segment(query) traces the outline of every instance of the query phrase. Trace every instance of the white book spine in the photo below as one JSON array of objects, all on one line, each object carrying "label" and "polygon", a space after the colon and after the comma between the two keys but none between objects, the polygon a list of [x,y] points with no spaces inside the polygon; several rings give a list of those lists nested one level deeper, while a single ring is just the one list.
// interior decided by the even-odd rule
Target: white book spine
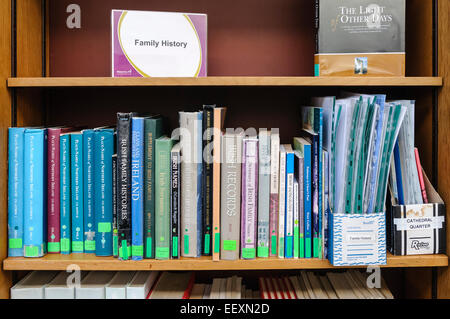
[{"label": "white book spine", "polygon": [[[294,180],[293,193],[294,196],[293,201],[293,205],[294,223],[293,227],[299,227],[300,223],[299,208],[299,184],[297,180]],[[299,257],[299,252],[294,249],[294,253],[293,257],[296,259],[300,258]],[[295,231],[294,234],[294,241],[295,241],[299,242],[300,238],[295,236]],[[294,246],[295,248],[295,243]]]},{"label": "white book spine", "polygon": [[279,198],[279,171],[280,149],[280,141],[279,134],[271,133],[271,160],[270,167],[271,171],[270,180],[270,214],[269,218],[270,248],[270,256],[277,256],[277,246],[278,220]]},{"label": "white book spine", "polygon": [[286,189],[286,153],[285,149],[281,144],[280,148],[279,179],[279,208],[278,213],[279,211],[278,218],[278,258],[284,258],[284,253],[285,247],[284,249],[285,231],[285,205],[286,199],[285,201]]}]

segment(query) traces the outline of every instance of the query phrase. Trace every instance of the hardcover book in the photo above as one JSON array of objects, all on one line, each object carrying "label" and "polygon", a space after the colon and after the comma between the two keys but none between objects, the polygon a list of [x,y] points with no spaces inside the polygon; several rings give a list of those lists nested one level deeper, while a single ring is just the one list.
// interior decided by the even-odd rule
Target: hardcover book
[{"label": "hardcover book", "polygon": [[270,203],[270,181],[271,175],[270,166],[271,150],[270,152],[271,140],[271,133],[266,131],[260,131],[259,136],[259,181],[258,192],[259,190],[258,199],[258,236],[257,257],[269,257],[269,239]]},{"label": "hardcover book", "polygon": [[286,198],[286,150],[284,145],[280,145],[279,162],[279,198],[278,221],[278,258],[284,258],[285,254],[285,220]]},{"label": "hardcover book", "polygon": [[84,252],[87,253],[95,253],[95,227],[94,204],[94,129],[82,130],[83,140],[83,163],[84,167],[83,170],[84,178],[83,182],[84,190],[84,211]]},{"label": "hardcover book", "polygon": [[254,137],[243,138],[242,165],[242,181],[241,192],[242,196],[241,207],[241,259],[255,259],[257,246],[257,225],[258,191],[258,138]]},{"label": "hardcover book", "polygon": [[181,147],[180,143],[175,144],[171,151],[171,188],[170,201],[171,229],[170,245],[171,251],[170,258],[176,259],[180,257],[180,201],[181,185],[180,181],[181,159]]},{"label": "hardcover book", "polygon": [[207,256],[212,254],[211,245],[212,241],[213,215],[213,171],[214,157],[213,153],[214,147],[213,139],[215,134],[214,129],[214,116],[216,105],[203,105],[203,121],[202,125],[203,133],[203,152],[204,156],[203,167],[203,186],[202,190],[203,206],[203,224],[202,228],[203,232],[202,236],[203,242],[203,247],[202,254]]},{"label": "hardcover book", "polygon": [[83,185],[83,169],[84,171],[83,162],[83,137],[81,132],[75,132],[71,134],[70,142],[71,144],[71,191],[72,203],[71,207],[72,219],[71,217],[72,225],[72,252],[77,253],[84,253],[84,205],[83,196],[84,198]]},{"label": "hardcover book", "polygon": [[285,212],[285,258],[293,258],[294,246],[294,203],[293,205],[294,197],[294,154],[291,145],[287,144],[284,147],[286,151],[286,179]]},{"label": "hardcover book", "polygon": [[118,185],[117,176],[118,172],[117,167],[117,154],[113,154],[112,157],[112,209],[113,217],[112,221],[113,233],[113,248],[112,246],[113,251],[113,255],[114,257],[118,257],[118,242],[119,238],[118,233],[118,210],[117,201],[118,203],[117,196],[118,196],[117,189],[117,183]]},{"label": "hardcover book", "polygon": [[[305,159],[304,153],[297,150],[294,151],[295,156],[294,169],[294,174],[295,178],[298,183],[298,226],[297,224],[298,230],[299,258],[305,258],[305,210],[304,199],[306,187],[304,181],[304,173],[305,169],[304,165]],[[295,234],[295,228],[294,231]]]},{"label": "hardcover book", "polygon": [[278,221],[279,199],[279,174],[280,152],[280,139],[279,134],[272,131],[271,134],[271,157],[270,168],[271,172],[270,179],[270,212],[269,221],[270,243],[270,256],[277,256],[278,234]]},{"label": "hardcover book", "polygon": [[71,254],[71,249],[72,224],[71,219],[71,170],[71,134],[61,134],[60,139],[60,228],[61,254]]},{"label": "hardcover book", "polygon": [[240,231],[241,209],[240,205],[241,201],[241,169],[242,147],[243,134],[237,133],[225,133],[222,137],[222,141],[221,146],[222,150],[221,155],[222,159],[221,172],[221,221],[220,225],[221,229],[221,241],[220,258],[224,260],[235,260],[239,259],[240,245]]}]

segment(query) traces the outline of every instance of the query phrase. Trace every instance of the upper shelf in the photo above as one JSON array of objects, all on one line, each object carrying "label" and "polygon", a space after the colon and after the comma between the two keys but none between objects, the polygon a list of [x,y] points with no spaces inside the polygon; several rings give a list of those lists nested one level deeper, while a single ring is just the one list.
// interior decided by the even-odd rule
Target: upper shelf
[{"label": "upper shelf", "polygon": [[350,86],[385,87],[390,86],[435,87],[439,87],[443,85],[443,81],[441,77],[264,77],[253,77],[232,76],[228,77],[179,78],[122,78],[100,77],[71,77],[23,78],[8,78],[8,87],[22,88],[33,87],[130,87],[153,86]]}]

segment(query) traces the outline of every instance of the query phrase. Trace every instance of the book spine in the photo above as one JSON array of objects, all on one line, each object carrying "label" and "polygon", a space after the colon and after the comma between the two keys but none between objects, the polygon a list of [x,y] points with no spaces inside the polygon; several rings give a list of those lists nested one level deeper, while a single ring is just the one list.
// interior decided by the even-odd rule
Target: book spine
[{"label": "book spine", "polygon": [[270,256],[277,256],[278,228],[278,220],[279,198],[279,165],[280,155],[279,151],[280,145],[280,141],[279,134],[271,134],[271,157],[270,168],[271,172],[270,179],[270,211],[269,222],[270,244]]},{"label": "book spine", "polygon": [[155,200],[156,198],[155,213],[155,235],[156,239],[155,252],[155,258],[162,260],[169,259],[170,255],[170,238],[171,234],[170,229],[170,179],[170,156],[172,145],[172,140],[165,138],[160,138],[155,142],[156,160],[155,167],[156,181]]},{"label": "book spine", "polygon": [[118,171],[117,176],[117,216],[119,243],[118,242],[119,256],[119,260],[128,260],[131,256],[131,121],[132,113],[117,113],[117,167]]},{"label": "book spine", "polygon": [[171,198],[170,202],[171,228],[171,239],[170,243],[171,253],[170,255],[172,259],[178,259],[180,256],[180,151],[171,151]]},{"label": "book spine", "polygon": [[94,144],[95,148],[94,159],[94,200],[96,232],[95,240],[96,256],[113,256],[113,228],[112,224],[113,220],[113,192],[109,191],[113,188],[112,172],[113,168],[112,163],[112,157],[114,150],[114,134],[113,130],[100,130],[94,132]]},{"label": "book spine", "polygon": [[213,142],[214,148],[213,161],[213,197],[212,206],[213,210],[212,219],[212,230],[213,236],[212,240],[213,246],[212,253],[214,261],[220,261],[220,235],[221,237],[220,228],[220,219],[221,173],[221,136],[222,108],[216,108],[214,111],[214,133]]},{"label": "book spine", "polygon": [[250,139],[244,139],[243,144],[242,179],[241,228],[241,259],[253,259],[256,257],[257,237],[257,228],[258,178],[258,140]]},{"label": "book spine", "polygon": [[319,258],[319,149],[318,151],[319,144],[317,135],[313,135],[312,140],[312,187],[312,229],[313,251],[313,258]]},{"label": "book spine", "polygon": [[84,171],[83,169],[84,177],[84,246],[84,253],[95,253],[95,228],[94,205],[94,165],[94,130],[85,130],[83,133],[83,159]]},{"label": "book spine", "polygon": [[117,182],[118,184],[117,177],[117,154],[113,154],[112,157],[112,209],[113,217],[112,222],[113,232],[112,245],[113,255],[114,257],[118,257],[118,243],[119,239],[118,232],[118,218],[117,213],[118,215],[117,204],[117,195],[118,197],[117,188]]},{"label": "book spine", "polygon": [[328,220],[330,212],[329,199],[329,154],[327,151],[323,151],[323,173],[324,177],[323,179],[324,189],[323,222],[323,258],[326,259],[328,258]]},{"label": "book spine", "polygon": [[83,209],[84,211],[83,200],[83,166],[82,162],[83,156],[83,139],[81,134],[71,134],[71,177],[72,207],[71,211],[72,215],[72,252],[77,253],[84,253],[84,221],[83,223],[84,216]]},{"label": "book spine", "polygon": [[305,249],[305,258],[312,258],[312,162],[311,158],[312,156],[312,152],[311,145],[305,145],[304,152],[304,172],[303,176],[304,186],[304,215]]},{"label": "book spine", "polygon": [[294,181],[293,190],[293,213],[294,217],[293,234],[294,234],[293,239],[293,258],[298,259],[300,254],[299,250],[300,238],[299,233],[300,225],[299,220],[300,222],[299,215],[299,184],[297,179],[295,177]]},{"label": "book spine", "polygon": [[45,235],[44,231],[46,210],[45,211],[46,169],[45,171],[46,164],[45,160],[46,146],[46,132],[42,129],[31,130],[26,130],[24,136],[24,239],[23,243],[24,247],[24,257],[42,257],[45,253]]},{"label": "book spine", "polygon": [[214,131],[214,106],[204,106],[203,115],[203,148],[205,156],[203,164],[203,186],[202,190],[203,206],[203,232],[202,236],[203,240],[203,247],[202,254],[207,256],[212,254],[211,243],[212,243],[213,203],[213,172],[214,160],[213,156],[214,144],[213,139]]},{"label": "book spine", "polygon": [[61,128],[52,128],[48,130],[47,161],[47,190],[48,194],[47,199],[47,249],[49,253],[60,253],[61,249],[60,242],[60,176],[59,172],[60,160],[60,140]]},{"label": "book spine", "polygon": [[224,260],[235,260],[239,259],[240,245],[240,222],[241,184],[241,177],[242,137],[241,135],[223,135],[221,146],[222,150],[221,185],[221,245],[220,258]]},{"label": "book spine", "polygon": [[282,146],[280,147],[279,180],[279,193],[278,226],[278,258],[284,258],[285,250],[285,219],[286,183],[286,152]]},{"label": "book spine", "polygon": [[299,216],[299,258],[305,258],[305,211],[304,196],[305,192],[304,175],[304,157],[300,157],[298,165],[299,165],[298,169],[298,188],[299,194],[298,192]]},{"label": "book spine", "polygon": [[294,192],[294,153],[288,152],[286,155],[286,183],[285,216],[285,258],[293,258],[294,242],[294,214],[293,210]]},{"label": "book spine", "polygon": [[259,192],[258,197],[258,234],[257,257],[269,257],[269,233],[270,211],[270,181],[271,177],[270,164],[271,151],[270,153],[271,137],[266,131],[262,135],[260,132],[259,141],[259,184],[258,188]]},{"label": "book spine", "polygon": [[24,229],[24,174],[24,128],[9,128],[8,133],[8,141],[9,139],[8,150],[8,257],[20,257],[24,255],[23,243]]},{"label": "book spine", "polygon": [[70,254],[71,252],[71,178],[71,155],[70,134],[60,136],[60,228],[61,254]]},{"label": "book spine", "polygon": [[143,172],[144,164],[144,118],[132,117],[132,124],[131,171],[131,208],[132,240],[132,260],[142,260],[144,256],[144,238],[143,234],[144,226],[144,194],[143,196],[144,178]]},{"label": "book spine", "polygon": [[144,248],[145,258],[154,258],[155,250],[155,198],[155,175],[154,171],[155,163],[155,140],[163,135],[163,125],[161,116],[154,118],[149,118],[144,120],[144,128],[145,132],[144,143],[144,181],[145,185],[144,190]]},{"label": "book spine", "polygon": [[319,188],[318,197],[318,233],[319,237],[318,246],[318,258],[322,258],[323,256],[322,252],[323,242],[324,239],[322,229],[323,231],[323,196],[324,198],[323,189],[323,109],[315,108],[315,116],[314,123],[316,131],[318,134],[318,141],[319,139],[318,148],[318,190]]}]

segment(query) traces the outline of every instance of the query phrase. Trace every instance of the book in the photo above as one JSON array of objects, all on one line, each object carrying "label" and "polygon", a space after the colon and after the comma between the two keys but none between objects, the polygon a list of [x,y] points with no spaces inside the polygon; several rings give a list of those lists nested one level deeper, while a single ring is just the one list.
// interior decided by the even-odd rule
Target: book
[{"label": "book", "polygon": [[59,299],[75,299],[75,290],[76,280],[82,280],[87,274],[87,272],[81,272],[77,274],[70,272],[65,271],[61,271],[49,282],[44,286],[44,293],[45,299],[50,299],[54,300]]},{"label": "book", "polygon": [[20,257],[24,255],[23,243],[24,227],[24,158],[24,136],[25,128],[9,128],[8,131],[8,257]]},{"label": "book", "polygon": [[270,194],[271,162],[270,164],[271,156],[271,152],[270,148],[271,144],[271,133],[266,131],[259,131],[259,161],[258,194],[258,234],[257,257],[269,257],[269,249],[270,235],[269,231],[270,215]]},{"label": "book", "polygon": [[214,125],[215,105],[204,105],[203,108],[202,128],[203,144],[202,146],[204,159],[203,164],[203,180],[202,197],[203,201],[202,205],[203,209],[202,232],[203,232],[202,237],[203,246],[202,255],[208,256],[212,254],[211,245],[213,240],[212,236],[213,222],[213,172],[214,156],[213,152],[214,148],[214,144],[213,140],[215,136]]},{"label": "book", "polygon": [[286,151],[286,172],[285,211],[285,258],[293,258],[294,244],[294,203],[293,205],[294,197],[294,154],[291,145],[286,144],[284,147]]},{"label": "book", "polygon": [[72,232],[71,211],[71,145],[70,133],[65,133],[60,135],[60,232],[61,254],[71,254],[71,236]]},{"label": "book", "polygon": [[270,244],[270,256],[277,256],[278,234],[278,221],[279,199],[279,181],[280,145],[280,140],[279,133],[272,131],[271,134],[271,143],[270,150],[271,154],[270,165],[270,203],[269,222]]},{"label": "book", "polygon": [[117,182],[117,214],[118,234],[119,240],[118,244],[119,258],[121,260],[128,260],[131,256],[131,175],[131,131],[132,127],[131,120],[133,113],[117,113]]},{"label": "book", "polygon": [[[299,199],[299,184],[297,178],[294,177],[293,192],[293,242],[293,258],[297,259],[300,255],[300,223],[299,204],[300,200]],[[304,258],[304,255],[303,257],[300,258]]]},{"label": "book", "polygon": [[181,159],[181,148],[180,143],[175,144],[171,151],[171,184],[170,207],[171,224],[170,251],[170,258],[176,259],[180,257],[180,203],[181,185],[180,181]]},{"label": "book", "polygon": [[160,272],[156,271],[140,271],[136,273],[131,282],[126,288],[126,293],[127,299],[146,299],[150,291],[160,274]]},{"label": "book", "polygon": [[11,299],[45,299],[45,288],[48,283],[57,275],[58,271],[33,271],[28,274],[10,289],[10,295]]},{"label": "book", "polygon": [[155,198],[156,202],[155,209],[155,235],[156,239],[155,248],[155,259],[170,259],[170,241],[171,235],[170,224],[171,220],[170,209],[170,201],[171,185],[170,174],[171,170],[170,166],[171,162],[171,152],[173,145],[173,140],[164,136],[156,140],[155,145],[155,179],[156,183]]},{"label": "book", "polygon": [[71,212],[72,216],[71,220],[72,224],[71,226],[72,230],[72,253],[84,253],[84,197],[83,186],[84,182],[83,152],[83,137],[81,132],[73,132],[70,137],[71,149],[71,204]]},{"label": "book", "polygon": [[286,191],[286,150],[284,145],[280,145],[279,160],[279,197],[278,220],[278,258],[284,258],[285,252],[285,225]]},{"label": "book", "polygon": [[114,140],[114,129],[102,128],[94,130],[94,162],[93,166],[94,174],[94,211],[95,229],[96,233],[95,238],[95,254],[98,256],[113,256],[113,202],[113,166]]},{"label": "book", "polygon": [[189,299],[195,280],[195,272],[163,272],[148,297],[148,299]]},{"label": "book", "polygon": [[256,257],[257,239],[257,228],[258,182],[258,139],[255,137],[247,137],[243,139],[242,164],[241,205],[241,259],[253,259]]},{"label": "book", "polygon": [[206,284],[195,283],[193,286],[189,299],[203,299],[204,291],[205,293],[205,288]]},{"label": "book", "polygon": [[241,170],[242,148],[243,134],[237,133],[226,133],[222,135],[222,141],[221,145],[222,149],[221,182],[221,221],[220,225],[221,229],[221,241],[220,258],[224,260],[239,260],[240,246],[241,196]]},{"label": "book", "polygon": [[117,187],[118,182],[117,179],[117,175],[118,171],[117,166],[117,154],[113,154],[112,157],[112,214],[113,212],[112,226],[113,230],[112,245],[113,256],[118,258],[118,243],[119,239],[118,232],[118,208],[117,203],[118,205],[117,196],[118,196]]},{"label": "book", "polygon": [[83,194],[84,208],[83,210],[84,216],[83,220],[84,224],[84,253],[95,253],[95,227],[94,204],[94,130],[90,129],[82,130],[83,140],[83,188],[84,196]]},{"label": "book", "polygon": [[47,134],[46,129],[26,129],[24,133],[24,171],[23,175],[24,181],[23,200],[24,214],[23,218],[24,222],[24,232],[23,237],[24,257],[42,257],[46,252],[46,220],[47,214],[46,207],[47,185],[46,170],[47,164],[46,160],[47,138]]},{"label": "book", "polygon": [[422,168],[419,155],[418,150],[417,148],[414,149],[415,153],[416,165],[418,173],[419,180],[422,196],[423,201],[426,205],[428,203],[428,199],[427,194],[425,187],[424,179],[423,175]]},{"label": "book", "polygon": [[144,121],[144,180],[145,185],[144,190],[144,246],[145,258],[154,258],[155,250],[155,238],[154,234],[155,230],[155,172],[154,174],[155,166],[155,141],[163,135],[163,119],[159,116],[153,116],[155,117],[145,118]]},{"label": "book", "polygon": [[329,240],[329,236],[328,238],[329,233],[328,226],[329,215],[331,214],[329,196],[330,192],[329,187],[329,152],[324,150],[323,151],[323,207],[322,230],[322,249],[323,253],[322,254],[323,258],[328,259]]},{"label": "book", "polygon": [[[305,157],[304,152],[296,149],[294,152],[295,157],[294,168],[294,177],[298,184],[298,222],[298,232],[299,258],[306,258],[305,251],[306,253],[305,246],[306,235],[305,233],[306,229],[305,224],[306,219],[305,210],[305,197],[306,185],[309,185],[305,181]],[[309,242],[310,245],[310,239]]]},{"label": "book", "polygon": [[181,198],[181,227],[182,231],[181,242],[181,255],[184,257],[197,257],[201,255],[202,247],[202,195],[201,197],[202,188],[202,112],[180,112],[180,127],[181,131],[180,138],[182,158],[181,167],[181,185],[182,189]]},{"label": "book", "polygon": [[116,273],[112,271],[93,271],[88,273],[81,281],[80,285],[75,288],[75,299],[106,299],[105,287],[110,283]]},{"label": "book", "polygon": [[105,290],[105,299],[127,299],[126,290],[127,292],[127,287],[131,282],[136,273],[137,272],[131,271],[118,271],[114,276],[110,282],[106,285]]},{"label": "book", "polygon": [[220,299],[220,288],[222,280],[221,278],[213,278],[209,299]]},{"label": "book", "polygon": [[132,232],[131,241],[132,246],[131,248],[132,260],[142,260],[144,257],[144,178],[144,125],[145,117],[133,116],[131,120],[132,129],[131,130],[132,137],[131,138],[131,228]]}]

